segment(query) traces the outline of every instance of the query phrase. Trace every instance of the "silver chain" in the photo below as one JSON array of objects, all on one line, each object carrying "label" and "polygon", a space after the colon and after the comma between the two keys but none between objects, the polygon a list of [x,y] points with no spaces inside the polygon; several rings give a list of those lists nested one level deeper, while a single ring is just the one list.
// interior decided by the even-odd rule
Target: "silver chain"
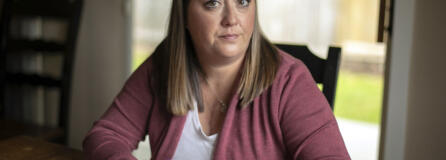
[{"label": "silver chain", "polygon": [[207,86],[209,88],[219,104],[220,104],[220,112],[226,112],[227,108],[226,102],[225,104],[221,99],[219,99],[215,91],[211,87],[208,82],[207,79],[203,78],[204,79]]}]

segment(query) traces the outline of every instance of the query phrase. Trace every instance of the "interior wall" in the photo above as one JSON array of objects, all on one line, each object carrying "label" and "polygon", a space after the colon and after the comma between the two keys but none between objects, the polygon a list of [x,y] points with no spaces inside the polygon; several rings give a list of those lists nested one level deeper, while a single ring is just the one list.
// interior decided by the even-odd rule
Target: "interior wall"
[{"label": "interior wall", "polygon": [[379,160],[403,160],[405,152],[405,144],[408,98],[409,78],[413,40],[413,34],[415,6],[415,0],[395,0],[393,25],[392,34],[387,45],[386,63],[385,70],[385,77],[383,103],[381,131],[379,153]]},{"label": "interior wall", "polygon": [[444,8],[446,5],[446,1],[442,0],[416,0],[416,8],[412,54],[409,85],[408,111],[407,122],[405,159],[409,160],[430,159],[446,159],[446,136],[446,47],[446,11]]},{"label": "interior wall", "polygon": [[123,7],[128,0],[84,0],[84,7],[76,51],[75,64],[72,85],[69,137],[69,146],[76,148],[81,148],[82,141],[86,133],[91,127],[94,121],[98,119],[110,105],[113,99],[120,90],[130,71],[130,58],[131,58],[129,42],[130,33],[128,29],[129,12],[125,11],[126,7]]}]

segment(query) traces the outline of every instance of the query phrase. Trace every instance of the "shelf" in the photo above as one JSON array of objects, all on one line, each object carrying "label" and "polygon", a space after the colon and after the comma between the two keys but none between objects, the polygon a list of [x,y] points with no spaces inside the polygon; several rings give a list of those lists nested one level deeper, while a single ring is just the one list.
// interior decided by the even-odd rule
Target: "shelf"
[{"label": "shelf", "polygon": [[66,49],[65,45],[59,43],[43,41],[41,40],[23,40],[11,39],[8,41],[7,52],[12,53],[10,52],[30,51],[49,52],[64,52]]},{"label": "shelf", "polygon": [[56,87],[61,87],[61,80],[48,76],[43,76],[35,74],[24,74],[12,73],[8,73],[6,77],[6,79],[7,83],[20,84],[27,84],[37,86]]},{"label": "shelf", "polygon": [[[12,3],[12,11],[15,15],[28,16],[40,16],[44,17],[63,18],[69,18],[72,16],[73,12],[73,5],[67,0],[48,0],[44,1],[36,0],[16,0],[16,1]],[[51,2],[50,5],[48,5],[48,2]]]}]

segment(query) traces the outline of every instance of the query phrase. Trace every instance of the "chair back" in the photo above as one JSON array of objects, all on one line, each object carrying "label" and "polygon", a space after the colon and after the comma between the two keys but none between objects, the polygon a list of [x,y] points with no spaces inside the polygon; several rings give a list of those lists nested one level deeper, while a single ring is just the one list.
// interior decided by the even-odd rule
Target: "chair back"
[{"label": "chair back", "polygon": [[337,47],[329,47],[328,55],[327,59],[323,59],[317,56],[310,51],[306,46],[302,45],[280,44],[275,44],[278,48],[288,53],[296,58],[301,60],[309,69],[314,79],[318,84],[322,84],[322,91],[330,105],[333,111],[336,90],[336,86],[338,77],[339,68],[341,52],[341,48]]}]

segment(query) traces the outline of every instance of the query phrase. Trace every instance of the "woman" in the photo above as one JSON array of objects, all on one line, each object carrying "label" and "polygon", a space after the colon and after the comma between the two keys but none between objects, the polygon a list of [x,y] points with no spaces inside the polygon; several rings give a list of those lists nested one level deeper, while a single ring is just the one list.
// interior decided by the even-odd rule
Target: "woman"
[{"label": "woman", "polygon": [[106,113],[93,126],[84,141],[84,150],[90,159],[133,159],[131,152],[145,135],[149,133],[153,159],[334,159],[349,159],[335,119],[324,97],[317,87],[308,70],[302,62],[277,49],[261,34],[257,16],[255,0],[173,0],[168,33],[166,38],[158,47],[152,56],[145,61],[131,76]]}]

